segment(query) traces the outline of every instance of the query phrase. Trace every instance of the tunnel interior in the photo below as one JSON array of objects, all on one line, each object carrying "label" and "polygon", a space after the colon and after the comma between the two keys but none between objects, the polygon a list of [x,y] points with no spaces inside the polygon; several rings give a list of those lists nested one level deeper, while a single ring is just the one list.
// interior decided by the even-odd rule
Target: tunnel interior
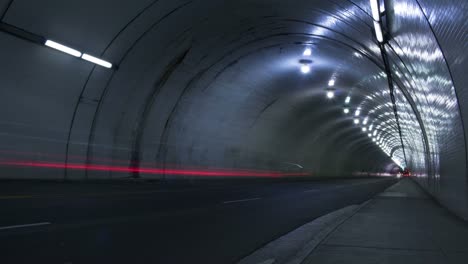
[{"label": "tunnel interior", "polygon": [[[384,0],[380,8],[386,41],[381,44],[375,35],[372,10],[368,0],[304,1],[253,0],[225,1],[204,0],[64,1],[1,0],[0,54],[2,69],[0,73],[0,147],[1,177],[8,179],[102,180],[131,177],[149,179],[192,179],[198,177],[248,175],[255,177],[353,177],[361,175],[386,175],[407,167],[418,182],[444,205],[463,218],[468,219],[466,169],[467,163],[465,126],[468,95],[466,71],[467,63],[466,0]],[[47,47],[36,39],[51,40],[113,63],[110,69]]]}]

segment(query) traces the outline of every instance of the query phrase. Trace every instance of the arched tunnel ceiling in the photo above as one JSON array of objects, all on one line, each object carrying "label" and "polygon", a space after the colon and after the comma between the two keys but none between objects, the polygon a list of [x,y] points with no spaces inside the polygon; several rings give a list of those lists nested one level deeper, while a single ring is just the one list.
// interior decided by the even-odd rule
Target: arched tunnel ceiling
[{"label": "arched tunnel ceiling", "polygon": [[[463,122],[453,81],[463,84],[465,79],[455,70],[452,62],[465,63],[467,57],[445,50],[438,37],[442,32],[432,23],[441,17],[435,15],[435,1],[385,0],[390,38],[386,46],[394,83],[402,135],[400,139],[390,98],[386,72],[380,49],[373,35],[373,24],[369,0],[306,1],[302,0],[187,1],[159,0],[111,1],[1,0],[0,8],[3,23],[66,45],[111,62],[117,67],[106,69],[7,34],[0,33],[2,64],[10,66],[0,76],[5,95],[1,104],[4,160],[14,152],[17,158],[71,164],[110,164],[128,166],[230,168],[280,170],[286,162],[301,164],[312,175],[325,176],[350,175],[357,172],[383,172],[393,163],[409,167],[424,179],[440,180],[441,171],[456,165],[455,173],[465,175],[466,159]],[[66,169],[50,172],[48,177],[71,179],[121,177],[120,173],[108,171],[73,170]],[[301,73],[301,60],[310,60],[310,73]],[[463,1],[446,1],[451,6],[467,7]],[[463,32],[463,21],[454,24],[454,32]],[[405,162],[401,141],[408,153]],[[309,47],[312,55],[303,55]],[[329,91],[334,93],[332,98],[326,98]],[[142,177],[155,176],[137,172]],[[14,175],[16,168],[7,168]],[[449,130],[453,137],[445,138]]]}]

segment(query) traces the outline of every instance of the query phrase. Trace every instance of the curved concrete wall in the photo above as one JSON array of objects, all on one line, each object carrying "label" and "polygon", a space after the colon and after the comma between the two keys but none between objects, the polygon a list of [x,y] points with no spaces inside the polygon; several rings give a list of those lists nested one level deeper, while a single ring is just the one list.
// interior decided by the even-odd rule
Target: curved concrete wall
[{"label": "curved concrete wall", "polygon": [[[388,94],[388,86],[380,51],[373,38],[369,1],[355,1],[195,1],[151,0],[125,1],[39,1],[15,0],[0,2],[0,13],[4,22],[114,62],[119,68],[109,70],[0,32],[0,56],[2,60],[0,110],[0,153],[2,160],[46,161],[61,164],[101,164],[131,167],[247,169],[285,171],[289,163],[301,164],[312,176],[350,176],[359,172],[384,172],[392,168],[392,161],[382,148],[397,160],[404,160]],[[442,8],[439,1],[387,0],[391,39],[387,46],[395,83],[408,165],[419,177],[420,182],[446,205],[462,216],[468,216],[466,201],[466,151],[463,120],[466,79],[462,74],[466,61],[466,24],[463,19],[451,20],[451,14],[467,8],[464,1],[445,1]],[[130,176],[149,177],[173,177],[161,174],[62,169],[42,169],[2,165],[2,178],[105,179]],[[299,61],[306,46],[312,47],[312,72],[306,75],[301,74]],[[327,100],[325,94],[329,79],[335,79],[335,99]],[[342,113],[346,96],[351,96],[349,115]],[[353,125],[353,112],[360,108],[360,125]],[[372,131],[362,132],[365,117],[372,126]]]},{"label": "curved concrete wall", "polygon": [[[465,53],[467,29],[465,19],[468,6],[466,1],[447,1],[442,4],[440,1],[391,1],[392,19],[392,39],[389,44],[391,48],[390,56],[393,71],[398,74],[397,78],[401,89],[406,91],[413,101],[416,111],[421,116],[420,133],[411,136],[413,144],[411,155],[418,154],[411,167],[416,174],[419,183],[444,204],[464,218],[468,218],[466,170],[466,139],[464,107],[466,99],[466,77],[460,74],[467,62]],[[409,135],[416,130],[415,122],[410,122],[406,127],[404,134]]]}]

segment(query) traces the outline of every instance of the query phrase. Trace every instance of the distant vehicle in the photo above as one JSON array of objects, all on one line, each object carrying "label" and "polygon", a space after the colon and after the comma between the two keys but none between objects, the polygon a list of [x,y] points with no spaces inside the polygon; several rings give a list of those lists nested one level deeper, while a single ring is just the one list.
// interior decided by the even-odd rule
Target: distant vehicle
[{"label": "distant vehicle", "polygon": [[411,171],[410,173],[409,169],[405,168],[402,173],[401,173],[403,177],[410,177],[411,175]]}]

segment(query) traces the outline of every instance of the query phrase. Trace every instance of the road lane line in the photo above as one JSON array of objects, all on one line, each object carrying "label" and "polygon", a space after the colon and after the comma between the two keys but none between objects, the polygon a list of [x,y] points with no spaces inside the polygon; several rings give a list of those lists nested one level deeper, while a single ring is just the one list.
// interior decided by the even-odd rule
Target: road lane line
[{"label": "road lane line", "polygon": [[381,180],[375,180],[377,181],[373,181],[361,183],[356,183],[344,185],[340,185],[329,188],[319,189],[311,189],[303,191],[304,193],[315,192],[328,191],[340,189],[348,187],[356,186],[361,185],[365,185],[374,183],[383,181]]},{"label": "road lane line", "polygon": [[14,229],[18,228],[33,227],[38,226],[49,225],[52,223],[48,222],[43,222],[39,223],[27,224],[22,225],[18,225],[8,226],[0,227],[0,230]]},{"label": "road lane line", "polygon": [[321,190],[317,189],[311,189],[303,191],[304,193],[313,192],[318,192]]},{"label": "road lane line", "polygon": [[343,188],[353,186],[364,185],[380,182],[384,180],[385,179],[382,179],[378,180],[372,181],[360,183],[356,183],[344,185],[340,185],[335,188]]},{"label": "road lane line", "polygon": [[222,203],[224,204],[228,204],[233,203],[244,202],[256,200],[262,199],[258,197],[256,198],[251,198],[238,200],[226,201]]}]

